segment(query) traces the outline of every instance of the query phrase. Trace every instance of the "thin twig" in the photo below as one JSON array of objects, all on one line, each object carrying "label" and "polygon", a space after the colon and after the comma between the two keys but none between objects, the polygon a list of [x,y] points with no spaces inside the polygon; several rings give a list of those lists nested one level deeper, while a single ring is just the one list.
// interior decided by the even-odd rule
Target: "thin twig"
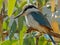
[{"label": "thin twig", "polygon": [[36,37],[36,45],[38,45],[39,39],[39,37]]}]

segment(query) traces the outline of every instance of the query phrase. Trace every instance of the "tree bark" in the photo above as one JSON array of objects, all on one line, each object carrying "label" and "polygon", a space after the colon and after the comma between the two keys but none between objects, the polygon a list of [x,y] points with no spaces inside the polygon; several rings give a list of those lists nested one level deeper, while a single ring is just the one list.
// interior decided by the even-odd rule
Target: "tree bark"
[{"label": "tree bark", "polygon": [[3,5],[1,10],[0,19],[0,33],[1,41],[4,41],[3,30],[3,21],[5,14],[5,2],[3,2]]},{"label": "tree bark", "polygon": [[3,41],[4,40],[3,37],[3,16],[0,15],[0,40]]}]

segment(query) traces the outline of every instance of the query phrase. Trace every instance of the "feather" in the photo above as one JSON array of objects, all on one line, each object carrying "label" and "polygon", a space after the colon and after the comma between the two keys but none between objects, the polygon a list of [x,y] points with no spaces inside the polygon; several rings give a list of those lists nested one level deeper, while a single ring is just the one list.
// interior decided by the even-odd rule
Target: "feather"
[{"label": "feather", "polygon": [[33,17],[39,24],[47,27],[51,29],[52,29],[52,28],[47,18],[40,12],[32,12],[30,13]]}]

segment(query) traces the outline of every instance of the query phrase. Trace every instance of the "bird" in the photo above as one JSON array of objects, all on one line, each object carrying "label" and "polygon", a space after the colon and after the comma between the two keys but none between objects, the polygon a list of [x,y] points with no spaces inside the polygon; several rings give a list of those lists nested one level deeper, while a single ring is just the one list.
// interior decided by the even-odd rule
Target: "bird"
[{"label": "bird", "polygon": [[[22,12],[16,17],[14,18],[18,18],[20,16],[24,16],[26,21],[26,25],[29,27],[33,27],[31,28],[35,29],[41,33],[42,32],[46,33],[46,35],[47,33],[53,43],[56,44],[56,43],[52,37],[53,36],[49,33],[52,32],[53,32],[53,30],[51,26],[51,25],[48,20],[39,10],[36,6],[32,5],[28,5],[26,6],[25,6]],[[54,34],[54,36],[55,36],[55,35]]]}]

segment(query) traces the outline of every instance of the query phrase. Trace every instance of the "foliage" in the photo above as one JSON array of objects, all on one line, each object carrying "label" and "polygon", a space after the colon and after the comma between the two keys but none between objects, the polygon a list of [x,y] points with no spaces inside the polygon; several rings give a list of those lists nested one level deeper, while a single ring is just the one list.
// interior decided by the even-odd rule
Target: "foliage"
[{"label": "foliage", "polygon": [[41,5],[42,6],[46,5],[46,3],[50,0],[38,0],[38,1]]},{"label": "foliage", "polygon": [[[7,40],[3,42],[2,41],[1,45],[8,45],[9,44],[10,45],[10,40]],[[12,41],[12,45],[17,45],[17,40],[12,40],[11,43]]]},{"label": "foliage", "polygon": [[16,31],[17,26],[15,20],[14,20],[10,29],[10,36],[9,34],[10,39],[10,41]]},{"label": "foliage", "polygon": [[2,4],[3,4],[3,0],[0,0],[0,10],[1,12]]},{"label": "foliage", "polygon": [[[9,37],[9,40],[4,41],[0,44],[3,45],[9,45],[7,44],[12,45],[35,45],[36,43],[36,37],[35,39],[36,33],[34,32],[30,33],[26,33],[27,29],[28,29],[25,22],[25,18],[23,17],[22,16],[16,19],[13,18],[18,15],[22,10],[22,8],[23,8],[26,3],[27,5],[27,0],[22,0],[24,1],[20,0],[8,0],[8,5],[6,4],[5,7],[7,5],[7,7],[5,9],[6,11],[7,9],[6,14],[8,16],[4,17],[3,22],[3,30],[6,30],[7,31],[8,29],[9,33],[7,36]],[[40,36],[42,37],[39,37],[38,45],[52,45],[52,43],[47,41],[47,40],[44,36]],[[46,5],[46,3],[50,0],[38,0],[38,1],[41,5],[42,7]],[[4,0],[0,0],[0,11],[2,9],[3,3]],[[17,33],[18,33],[18,37],[20,37],[18,39],[14,40],[15,39],[14,34]],[[34,4],[33,3],[34,0],[30,0],[30,3]],[[5,36],[4,38],[6,38]],[[16,33],[16,31],[17,31],[17,32]]]},{"label": "foliage", "polygon": [[11,16],[14,9],[16,0],[8,0],[8,13],[7,11],[9,18]]}]

